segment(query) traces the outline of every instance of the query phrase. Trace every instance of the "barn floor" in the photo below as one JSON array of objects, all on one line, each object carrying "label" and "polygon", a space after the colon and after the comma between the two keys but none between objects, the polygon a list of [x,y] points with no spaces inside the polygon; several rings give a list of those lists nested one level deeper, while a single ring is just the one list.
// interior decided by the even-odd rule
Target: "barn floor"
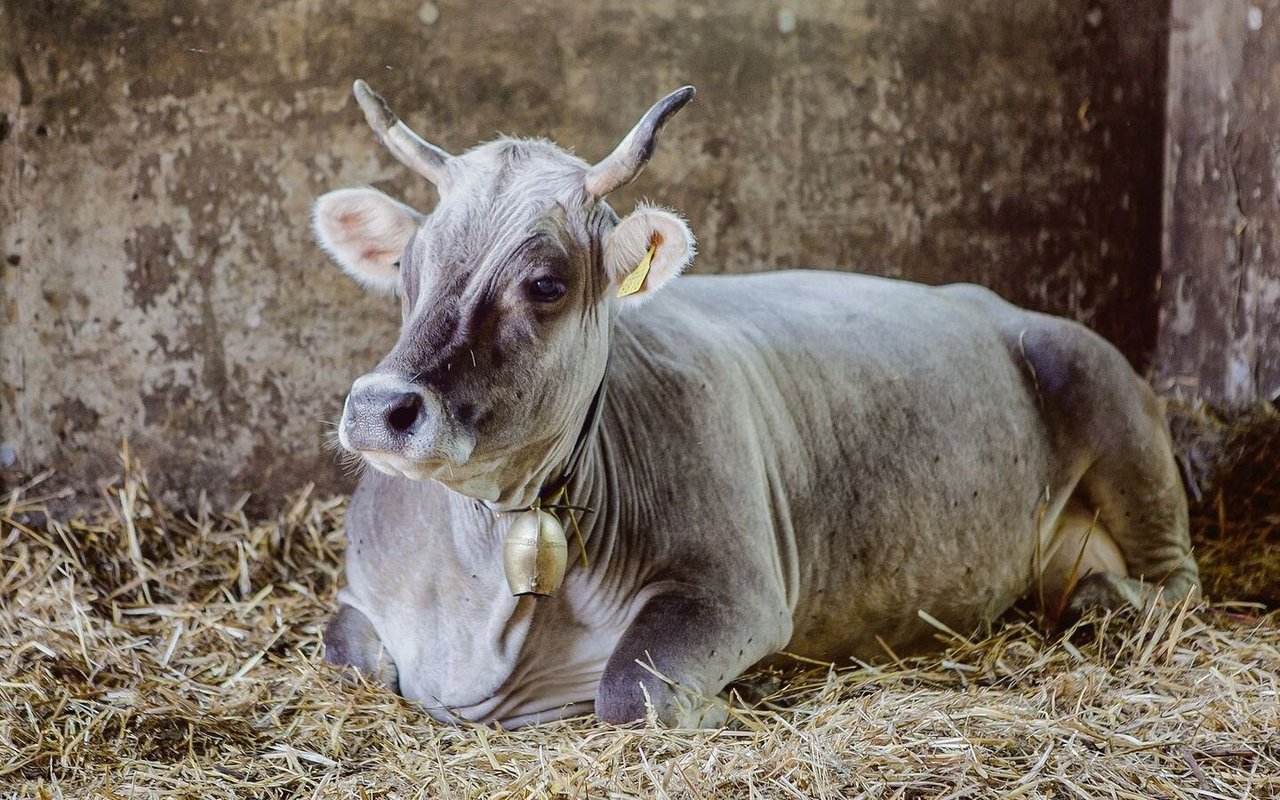
[{"label": "barn floor", "polygon": [[[1280,509],[1257,499],[1275,488],[1275,460],[1259,461],[1254,490],[1210,491],[1194,509],[1207,586],[1213,598],[1247,597],[1255,603],[1218,603],[1090,620],[1065,639],[1043,636],[1031,613],[1014,611],[983,641],[950,640],[951,649],[939,656],[874,668],[800,666],[788,676],[755,676],[740,691],[764,702],[739,714],[729,730],[693,733],[641,725],[612,729],[584,719],[510,733],[478,727],[442,727],[385,692],[341,681],[318,663],[320,627],[330,613],[340,563],[343,502],[301,495],[276,520],[252,521],[237,509],[176,516],[150,497],[145,478],[126,456],[122,477],[104,491],[99,513],[67,524],[46,519],[40,481],[11,494],[0,530],[0,796],[5,797],[644,797],[831,797],[1280,798],[1280,613],[1276,609]],[[1243,464],[1280,440],[1280,424],[1230,446],[1230,420],[1213,447]],[[1225,487],[1223,458],[1216,456],[1207,473]],[[1245,531],[1232,528],[1244,503],[1252,516]]]}]

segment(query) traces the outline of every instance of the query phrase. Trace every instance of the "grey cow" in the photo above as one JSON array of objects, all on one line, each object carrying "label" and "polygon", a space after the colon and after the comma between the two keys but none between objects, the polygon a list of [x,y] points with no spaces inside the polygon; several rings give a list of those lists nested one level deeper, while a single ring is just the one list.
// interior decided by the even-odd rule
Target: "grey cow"
[{"label": "grey cow", "polygon": [[[1032,589],[1058,597],[1075,586],[1073,605],[1141,604],[1198,592],[1184,497],[1158,401],[1112,346],[1079,324],[1013,307],[982,287],[936,287],[845,273],[803,271],[675,279],[694,257],[694,238],[680,216],[645,205],[620,220],[604,197],[640,173],[666,120],[694,96],[689,86],[657,102],[610,155],[594,166],[547,141],[501,138],[455,157],[419,138],[361,81],[354,90],[372,128],[396,157],[439,188],[439,204],[425,215],[369,188],[334,191],[317,201],[313,223],[321,244],[358,282],[399,296],[404,317],[398,342],[373,371],[356,380],[346,402],[338,438],[376,470],[363,475],[347,514],[347,584],[325,639],[327,660],[374,676],[441,719],[526,724],[591,711],[607,722],[635,721],[651,709],[667,724],[708,725],[723,719],[722,689],[748,668],[783,651],[836,662],[926,649],[935,633],[920,611],[964,632],[991,620]],[[581,521],[581,543],[570,535],[568,576],[554,598],[513,597],[504,580],[502,542],[518,511],[561,494]],[[618,298],[619,286],[643,263],[650,269],[633,294]]]}]

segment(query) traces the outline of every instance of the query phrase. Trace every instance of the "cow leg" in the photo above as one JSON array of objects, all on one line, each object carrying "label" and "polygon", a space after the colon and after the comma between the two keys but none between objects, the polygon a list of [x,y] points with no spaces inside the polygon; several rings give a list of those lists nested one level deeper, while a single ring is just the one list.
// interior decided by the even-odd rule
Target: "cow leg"
[{"label": "cow leg", "polygon": [[361,612],[353,607],[344,604],[322,635],[325,647],[324,660],[335,666],[358,672],[373,682],[378,683],[398,693],[398,669],[383,646],[371,621]]},{"label": "cow leg", "polygon": [[787,614],[774,612],[780,623],[775,636],[762,631],[762,614],[718,597],[669,594],[652,598],[637,615],[609,659],[599,685],[595,708],[597,716],[605,722],[620,723],[644,719],[651,704],[660,722],[677,727],[717,727],[726,719],[727,705],[716,696],[728,684],[756,662],[784,646],[790,634],[783,635],[783,627],[791,624]]},{"label": "cow leg", "polygon": [[1106,571],[1087,576],[1077,585],[1067,610],[1077,613],[1089,607],[1145,606],[1156,600],[1177,601],[1199,591],[1198,571],[1191,553],[1186,498],[1174,458],[1162,407],[1149,387],[1135,375],[1122,355],[1099,337],[1068,321],[1043,318],[1029,329],[1019,323],[1012,331],[1019,355],[1028,368],[1031,385],[1051,427],[1088,465],[1073,495],[1089,516],[1094,512],[1124,558],[1124,573]]},{"label": "cow leg", "polygon": [[1191,552],[1186,496],[1173,455],[1162,412],[1151,390],[1132,381],[1135,396],[1123,399],[1111,416],[1120,422],[1120,429],[1106,438],[1109,446],[1098,448],[1100,455],[1081,480],[1078,491],[1098,513],[1098,517],[1123,556],[1127,574],[1103,572],[1086,577],[1077,586],[1069,606],[1076,613],[1090,607],[1116,608],[1126,605],[1142,608],[1157,600],[1175,602],[1199,593],[1198,569]]}]

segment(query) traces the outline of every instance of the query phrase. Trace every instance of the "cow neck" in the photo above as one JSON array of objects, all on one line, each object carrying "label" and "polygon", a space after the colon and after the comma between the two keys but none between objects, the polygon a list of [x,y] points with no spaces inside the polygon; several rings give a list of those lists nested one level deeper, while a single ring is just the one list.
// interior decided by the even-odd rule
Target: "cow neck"
[{"label": "cow neck", "polygon": [[567,485],[572,479],[586,446],[598,424],[608,366],[606,361],[605,371],[591,401],[586,417],[564,467],[554,481],[542,487],[531,507],[524,509],[508,529],[503,546],[503,566],[508,586],[514,596],[546,597],[554,595],[562,585],[567,567],[567,542],[564,528],[555,511],[568,510],[585,562],[586,553],[574,510],[591,510],[571,505],[564,497]]},{"label": "cow neck", "polygon": [[563,502],[556,502],[559,496],[566,488],[573,478],[592,435],[598,428],[609,364],[607,359],[604,372],[591,401],[586,417],[564,467],[555,480],[543,486],[537,497],[537,507],[555,508],[560,506],[570,507],[567,499]]}]

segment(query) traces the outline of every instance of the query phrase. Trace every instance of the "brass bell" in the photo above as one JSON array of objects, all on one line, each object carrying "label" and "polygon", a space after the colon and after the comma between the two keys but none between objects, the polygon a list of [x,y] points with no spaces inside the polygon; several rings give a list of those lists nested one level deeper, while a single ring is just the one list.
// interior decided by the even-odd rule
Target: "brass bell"
[{"label": "brass bell", "polygon": [[554,514],[538,509],[520,514],[511,524],[504,543],[504,564],[507,581],[513,595],[551,596],[559,589],[565,576],[567,561],[567,541],[564,528]]}]

